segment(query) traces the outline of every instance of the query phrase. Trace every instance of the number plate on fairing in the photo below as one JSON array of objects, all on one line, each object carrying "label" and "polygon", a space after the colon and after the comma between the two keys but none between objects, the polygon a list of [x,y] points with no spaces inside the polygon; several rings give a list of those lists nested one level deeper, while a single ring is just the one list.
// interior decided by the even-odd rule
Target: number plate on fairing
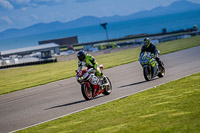
[{"label": "number plate on fairing", "polygon": [[96,85],[98,84],[99,80],[94,74],[92,77],[91,75],[91,78],[89,80],[91,84]]}]

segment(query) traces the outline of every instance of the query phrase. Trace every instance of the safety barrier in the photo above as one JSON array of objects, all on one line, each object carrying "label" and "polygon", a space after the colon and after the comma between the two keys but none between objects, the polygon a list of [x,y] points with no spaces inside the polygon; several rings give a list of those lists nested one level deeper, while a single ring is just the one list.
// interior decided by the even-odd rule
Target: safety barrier
[{"label": "safety barrier", "polygon": [[45,59],[47,60],[43,60],[30,62],[19,63],[15,64],[5,65],[0,66],[0,69],[3,69],[13,67],[27,66],[32,65],[43,64],[48,63],[57,62],[57,59]]}]

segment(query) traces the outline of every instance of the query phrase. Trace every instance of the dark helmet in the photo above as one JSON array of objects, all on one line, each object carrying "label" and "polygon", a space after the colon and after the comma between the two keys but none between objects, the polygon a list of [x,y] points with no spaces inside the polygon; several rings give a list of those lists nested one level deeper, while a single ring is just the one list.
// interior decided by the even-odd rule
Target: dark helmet
[{"label": "dark helmet", "polygon": [[79,60],[80,61],[84,61],[86,57],[86,53],[83,51],[79,51],[77,54],[77,56]]},{"label": "dark helmet", "polygon": [[150,39],[149,38],[145,38],[144,41],[144,46],[148,48],[150,44]]}]

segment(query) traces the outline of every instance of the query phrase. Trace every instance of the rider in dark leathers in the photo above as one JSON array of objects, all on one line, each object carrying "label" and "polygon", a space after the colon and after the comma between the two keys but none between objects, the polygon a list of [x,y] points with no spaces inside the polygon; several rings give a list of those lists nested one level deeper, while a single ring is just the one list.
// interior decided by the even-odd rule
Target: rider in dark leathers
[{"label": "rider in dark leathers", "polygon": [[141,54],[141,53],[147,51],[145,52],[150,52],[155,55],[154,56],[154,57],[158,63],[159,66],[163,67],[161,61],[159,57],[159,54],[157,49],[155,45],[151,43],[149,38],[145,38],[144,41],[144,45],[142,47],[141,51],[140,56]]}]

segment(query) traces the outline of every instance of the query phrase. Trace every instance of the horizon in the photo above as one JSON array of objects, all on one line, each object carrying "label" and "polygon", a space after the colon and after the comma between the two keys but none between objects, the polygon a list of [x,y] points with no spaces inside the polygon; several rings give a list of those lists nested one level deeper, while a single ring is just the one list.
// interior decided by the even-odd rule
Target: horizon
[{"label": "horizon", "polygon": [[[186,1],[184,0],[170,0],[166,1],[154,0],[142,0],[147,4],[143,4],[140,0],[129,0],[123,1],[123,3],[118,0],[81,0],[70,0],[66,1],[62,0],[17,0],[0,0],[0,23],[1,27],[0,28],[0,32],[2,32],[11,29],[20,29],[24,28],[40,23],[44,23],[59,22],[64,23],[72,21],[80,18],[86,16],[92,16],[101,18],[104,17],[108,17],[117,15],[120,16],[125,16],[142,11],[147,10],[151,10],[157,7],[163,6],[164,7],[168,6],[173,3],[177,1]],[[185,0],[190,2],[200,4],[200,0]],[[104,1],[106,1],[108,4],[101,6]],[[50,13],[49,10],[55,11]],[[75,10],[78,6],[79,10]],[[65,10],[67,13],[63,13]],[[112,7],[111,5],[112,2]]]},{"label": "horizon", "polygon": [[[145,34],[161,33],[163,28],[167,29],[167,32],[171,32],[181,30],[186,30],[193,27],[195,25],[200,25],[200,19],[199,14],[200,10],[196,11],[186,12],[184,12],[176,14],[172,14],[147,18],[144,18],[136,20],[130,20],[111,23],[109,24],[108,31],[109,35],[109,39],[114,39],[124,37],[129,35],[133,35],[147,33]],[[83,43],[92,42],[106,40],[105,31],[100,25],[91,25],[93,26],[89,26],[72,29],[59,30],[54,32],[50,32],[28,35],[24,35],[17,37],[13,37],[6,39],[2,39],[0,42],[0,51],[4,51],[8,50],[21,48],[38,45],[38,41],[48,40],[68,37],[75,36],[79,37],[78,38],[78,43]],[[178,19],[173,19],[175,18],[180,18]],[[12,32],[11,35],[13,34]]]}]

